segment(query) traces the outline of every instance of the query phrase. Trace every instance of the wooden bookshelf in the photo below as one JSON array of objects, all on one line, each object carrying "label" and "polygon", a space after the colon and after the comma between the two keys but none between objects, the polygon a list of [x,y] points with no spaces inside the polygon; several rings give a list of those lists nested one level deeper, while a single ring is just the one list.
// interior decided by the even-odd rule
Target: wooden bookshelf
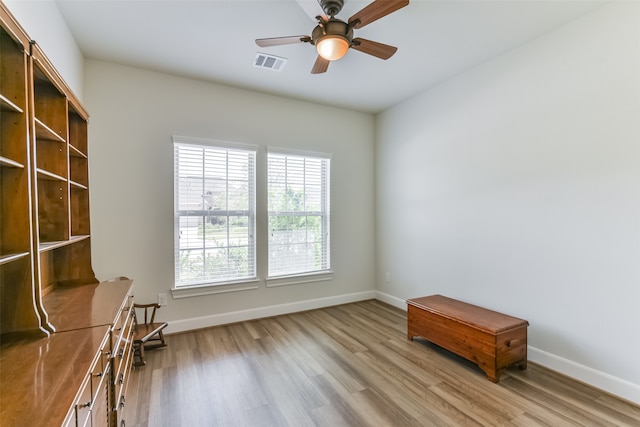
[{"label": "wooden bookshelf", "polygon": [[88,157],[88,114],[45,55],[38,44],[31,39],[0,0],[0,355],[2,387],[0,394],[0,425],[72,425],[115,426],[124,425],[122,398],[131,365],[131,336],[133,317],[132,281],[125,278],[104,282],[98,281],[92,268]]}]

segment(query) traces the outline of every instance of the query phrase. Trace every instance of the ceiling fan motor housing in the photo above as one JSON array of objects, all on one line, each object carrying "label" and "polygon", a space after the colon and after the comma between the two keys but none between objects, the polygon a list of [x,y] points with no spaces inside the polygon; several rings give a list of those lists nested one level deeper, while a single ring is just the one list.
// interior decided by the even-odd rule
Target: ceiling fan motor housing
[{"label": "ceiling fan motor housing", "polygon": [[312,44],[316,44],[318,41],[327,36],[336,36],[345,38],[350,46],[353,38],[353,29],[346,23],[333,17],[326,22],[315,27],[312,33]]},{"label": "ceiling fan motor housing", "polygon": [[332,17],[338,14],[341,10],[343,6],[344,2],[343,0],[321,0],[320,2],[321,6],[325,12],[328,16]]}]

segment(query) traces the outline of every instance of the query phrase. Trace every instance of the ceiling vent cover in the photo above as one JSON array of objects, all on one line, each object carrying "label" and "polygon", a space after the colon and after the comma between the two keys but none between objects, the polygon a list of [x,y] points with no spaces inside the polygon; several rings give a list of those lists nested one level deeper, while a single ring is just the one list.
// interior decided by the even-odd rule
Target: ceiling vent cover
[{"label": "ceiling vent cover", "polygon": [[255,57],[253,65],[256,67],[269,69],[277,71],[281,71],[286,63],[288,59],[258,52]]}]

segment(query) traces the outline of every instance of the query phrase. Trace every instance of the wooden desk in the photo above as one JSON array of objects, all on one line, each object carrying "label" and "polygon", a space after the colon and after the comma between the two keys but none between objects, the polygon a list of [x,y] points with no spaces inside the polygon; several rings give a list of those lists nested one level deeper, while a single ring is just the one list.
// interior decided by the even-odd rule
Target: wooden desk
[{"label": "wooden desk", "polygon": [[85,425],[92,412],[100,414],[101,421],[97,425],[107,425],[108,420],[107,401],[107,384],[109,365],[108,325],[57,333],[47,338],[25,338],[4,347],[0,353],[0,363],[2,367],[2,401],[0,418],[3,427],[76,425],[75,417],[70,408],[78,405],[77,416],[80,425]]},{"label": "wooden desk", "polygon": [[38,334],[25,333],[3,340],[0,346],[0,423],[1,427],[46,426],[121,426],[124,414],[123,398],[133,357],[132,347],[133,301],[131,280],[124,279],[87,285],[69,286],[44,297],[44,302],[49,310],[49,318],[57,331],[44,339]]},{"label": "wooden desk", "polygon": [[407,300],[408,308],[408,339],[419,336],[477,364],[486,374],[489,380],[498,383],[501,372],[509,366],[516,364],[522,369],[527,368],[527,321],[440,295],[431,296]]}]

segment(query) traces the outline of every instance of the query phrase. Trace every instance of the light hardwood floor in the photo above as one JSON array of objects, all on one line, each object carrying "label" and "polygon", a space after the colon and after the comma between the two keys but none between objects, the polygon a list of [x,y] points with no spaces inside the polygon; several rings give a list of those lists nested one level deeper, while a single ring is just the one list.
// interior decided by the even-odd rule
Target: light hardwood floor
[{"label": "light hardwood floor", "polygon": [[216,327],[167,336],[169,347],[147,352],[147,366],[132,371],[126,410],[127,426],[174,427],[227,426],[501,426],[640,426],[640,408],[530,362],[526,372],[513,367],[502,375],[499,384],[491,383],[475,365],[420,339],[406,340],[406,312],[374,300]]}]

